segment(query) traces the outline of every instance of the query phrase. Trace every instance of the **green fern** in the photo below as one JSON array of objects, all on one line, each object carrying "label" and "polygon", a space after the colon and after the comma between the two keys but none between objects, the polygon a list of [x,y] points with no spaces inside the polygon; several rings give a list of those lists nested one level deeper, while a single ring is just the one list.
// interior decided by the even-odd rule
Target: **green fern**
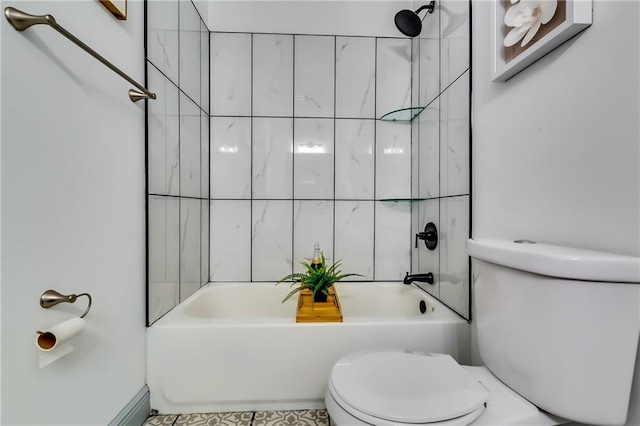
[{"label": "green fern", "polygon": [[306,273],[293,273],[286,276],[279,280],[276,284],[287,281],[292,281],[291,286],[298,284],[300,285],[288,293],[282,301],[283,303],[296,293],[304,289],[308,289],[312,291],[314,298],[319,291],[328,296],[329,290],[333,284],[349,276],[361,276],[363,275],[352,273],[343,273],[339,269],[341,261],[336,262],[327,268],[325,255],[321,251],[321,260],[320,267],[314,269],[307,261],[300,262],[306,269]]}]

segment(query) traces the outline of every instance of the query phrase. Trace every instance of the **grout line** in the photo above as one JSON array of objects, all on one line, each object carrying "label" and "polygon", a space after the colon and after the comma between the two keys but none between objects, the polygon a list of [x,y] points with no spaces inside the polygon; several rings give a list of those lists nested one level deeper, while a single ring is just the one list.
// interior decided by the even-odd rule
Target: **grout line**
[{"label": "grout line", "polygon": [[291,266],[290,273],[294,273],[295,269],[295,263],[294,259],[295,253],[295,177],[295,161],[296,157],[295,152],[295,145],[296,135],[295,131],[296,125],[295,97],[296,65],[296,36],[292,34],[292,115],[291,120],[292,130],[291,132],[292,136],[291,140],[292,148],[292,158],[291,175],[292,179],[291,184],[291,195],[292,199],[291,206]]},{"label": "grout line", "polygon": [[[216,197],[209,200],[212,201],[334,201],[343,202],[343,201],[356,202],[410,202],[402,199],[396,200],[387,199],[343,198],[332,199],[330,198],[295,198],[297,199],[289,198],[236,198]],[[456,194],[444,196],[426,197],[413,200],[412,202],[418,202],[450,198],[466,196],[471,195],[468,193],[462,193],[460,194]],[[200,198],[188,197],[181,197],[172,195],[154,194],[149,194],[149,196],[175,198],[198,199]],[[199,199],[203,201],[207,199]]]},{"label": "grout line", "polygon": [[[373,175],[373,189],[374,201],[377,194],[377,132],[378,121],[374,122],[374,123],[374,135],[372,154],[373,152],[373,164],[374,168]],[[375,38],[374,55],[374,117],[377,117],[377,94],[378,72],[378,37]],[[371,270],[372,281],[376,280],[376,217],[377,203],[374,202],[373,207],[373,242],[372,265],[372,272]]]},{"label": "grout line", "polygon": [[410,37],[395,37],[387,36],[365,35],[366,36],[360,35],[336,34],[316,34],[296,33],[280,32],[282,33],[268,32],[257,32],[235,31],[208,31],[212,34],[249,34],[264,35],[285,36],[326,37],[338,37],[361,38],[378,38],[382,39],[403,40],[410,40]]},{"label": "grout line", "polygon": [[336,159],[337,155],[336,126],[337,122],[336,118],[337,112],[337,35],[334,38],[334,53],[333,57],[334,61],[334,74],[333,89],[334,100],[333,105],[334,109],[333,114],[334,115],[333,122],[333,172],[332,176],[333,180],[333,190],[331,207],[332,209],[332,251],[333,263],[337,259],[336,252],[336,184]]},{"label": "grout line", "polygon": [[277,115],[272,116],[266,115],[247,115],[237,114],[233,115],[229,114],[210,114],[210,117],[231,118],[252,118],[250,117],[259,118],[299,118],[306,119],[329,120],[333,119],[338,120],[367,120],[374,121],[378,120],[374,117],[348,117],[326,116],[322,117],[302,116],[297,116],[297,117]]},{"label": "grout line", "polygon": [[[250,180],[249,184],[250,188],[249,199],[253,201],[253,183],[254,179],[253,175],[254,169],[254,153],[253,155],[254,147],[254,116],[253,118],[254,110],[254,42],[254,36],[252,33],[251,38],[251,73],[250,90],[251,100],[250,137]],[[250,202],[249,206],[250,210],[249,237],[249,275],[250,279],[253,279],[253,202]]]},{"label": "grout line", "polygon": [[[178,105],[178,169],[177,173],[178,183],[178,251],[178,298],[177,303],[173,307],[180,303],[182,290],[181,286],[182,282],[182,259],[183,255],[182,250],[182,199],[181,158],[181,142],[182,138],[181,127],[181,111],[182,113],[181,91],[179,86],[180,78],[180,68],[178,65],[177,73],[178,77],[176,86],[179,90],[177,99]],[[178,43],[177,47],[178,57],[178,63],[180,56],[180,6],[179,3],[177,7],[178,25]]]}]

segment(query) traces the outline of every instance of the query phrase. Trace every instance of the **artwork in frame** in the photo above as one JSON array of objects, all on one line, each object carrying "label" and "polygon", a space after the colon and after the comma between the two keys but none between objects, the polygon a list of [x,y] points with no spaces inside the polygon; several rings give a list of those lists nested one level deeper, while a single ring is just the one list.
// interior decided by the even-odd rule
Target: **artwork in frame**
[{"label": "artwork in frame", "polygon": [[592,0],[493,0],[492,21],[493,41],[492,82],[504,82],[577,34],[592,24]]},{"label": "artwork in frame", "polygon": [[118,20],[127,20],[127,0],[99,0]]}]

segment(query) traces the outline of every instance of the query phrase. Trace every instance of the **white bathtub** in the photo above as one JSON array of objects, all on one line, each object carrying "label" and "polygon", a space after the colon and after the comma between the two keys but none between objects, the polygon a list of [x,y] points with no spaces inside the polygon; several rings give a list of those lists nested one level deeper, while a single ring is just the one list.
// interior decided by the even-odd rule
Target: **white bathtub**
[{"label": "white bathtub", "polygon": [[[346,353],[373,348],[400,348],[417,351],[449,353],[461,363],[469,363],[469,327],[467,322],[420,289],[397,282],[336,283],[345,322],[301,324],[295,322],[296,296],[283,304],[281,300],[290,289],[287,284],[259,283],[209,283],[147,329],[147,382],[151,392],[151,407],[162,413],[185,413],[320,408],[324,407],[323,396],[329,373],[336,360]],[[423,315],[419,308],[420,299],[426,302],[427,310]]]}]

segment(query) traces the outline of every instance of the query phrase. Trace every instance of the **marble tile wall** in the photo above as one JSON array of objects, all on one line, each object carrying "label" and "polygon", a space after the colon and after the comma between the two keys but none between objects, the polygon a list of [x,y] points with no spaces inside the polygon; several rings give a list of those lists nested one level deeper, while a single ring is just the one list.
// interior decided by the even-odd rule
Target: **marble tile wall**
[{"label": "marble tile wall", "polygon": [[438,298],[465,318],[470,318],[469,259],[466,253],[466,242],[470,235],[470,109],[469,2],[456,0],[441,0],[436,11],[425,18],[421,35],[413,40],[414,62],[413,89],[419,94],[413,97],[413,105],[427,107],[412,124],[413,175],[412,188],[413,197],[425,200],[414,204],[412,215],[412,234],[422,231],[427,223],[434,222],[440,234],[437,249],[429,251],[422,242],[412,249],[412,273],[432,272],[436,278],[434,285],[420,284],[422,288]]},{"label": "marble tile wall", "polygon": [[363,280],[399,280],[411,266],[411,204],[383,200],[411,197],[411,126],[405,123],[392,123],[375,120],[386,112],[411,106],[411,41],[403,38],[391,38],[228,33],[211,33],[211,40],[211,253],[210,281],[274,281],[302,267],[297,263],[312,256],[314,243],[318,242],[329,261],[343,259],[343,271],[363,274]]},{"label": "marble tile wall", "polygon": [[148,0],[147,8],[147,84],[157,95],[157,100],[147,102],[148,246],[148,322],[150,325],[209,280],[209,125],[209,77],[209,31],[191,1],[165,0]]}]

